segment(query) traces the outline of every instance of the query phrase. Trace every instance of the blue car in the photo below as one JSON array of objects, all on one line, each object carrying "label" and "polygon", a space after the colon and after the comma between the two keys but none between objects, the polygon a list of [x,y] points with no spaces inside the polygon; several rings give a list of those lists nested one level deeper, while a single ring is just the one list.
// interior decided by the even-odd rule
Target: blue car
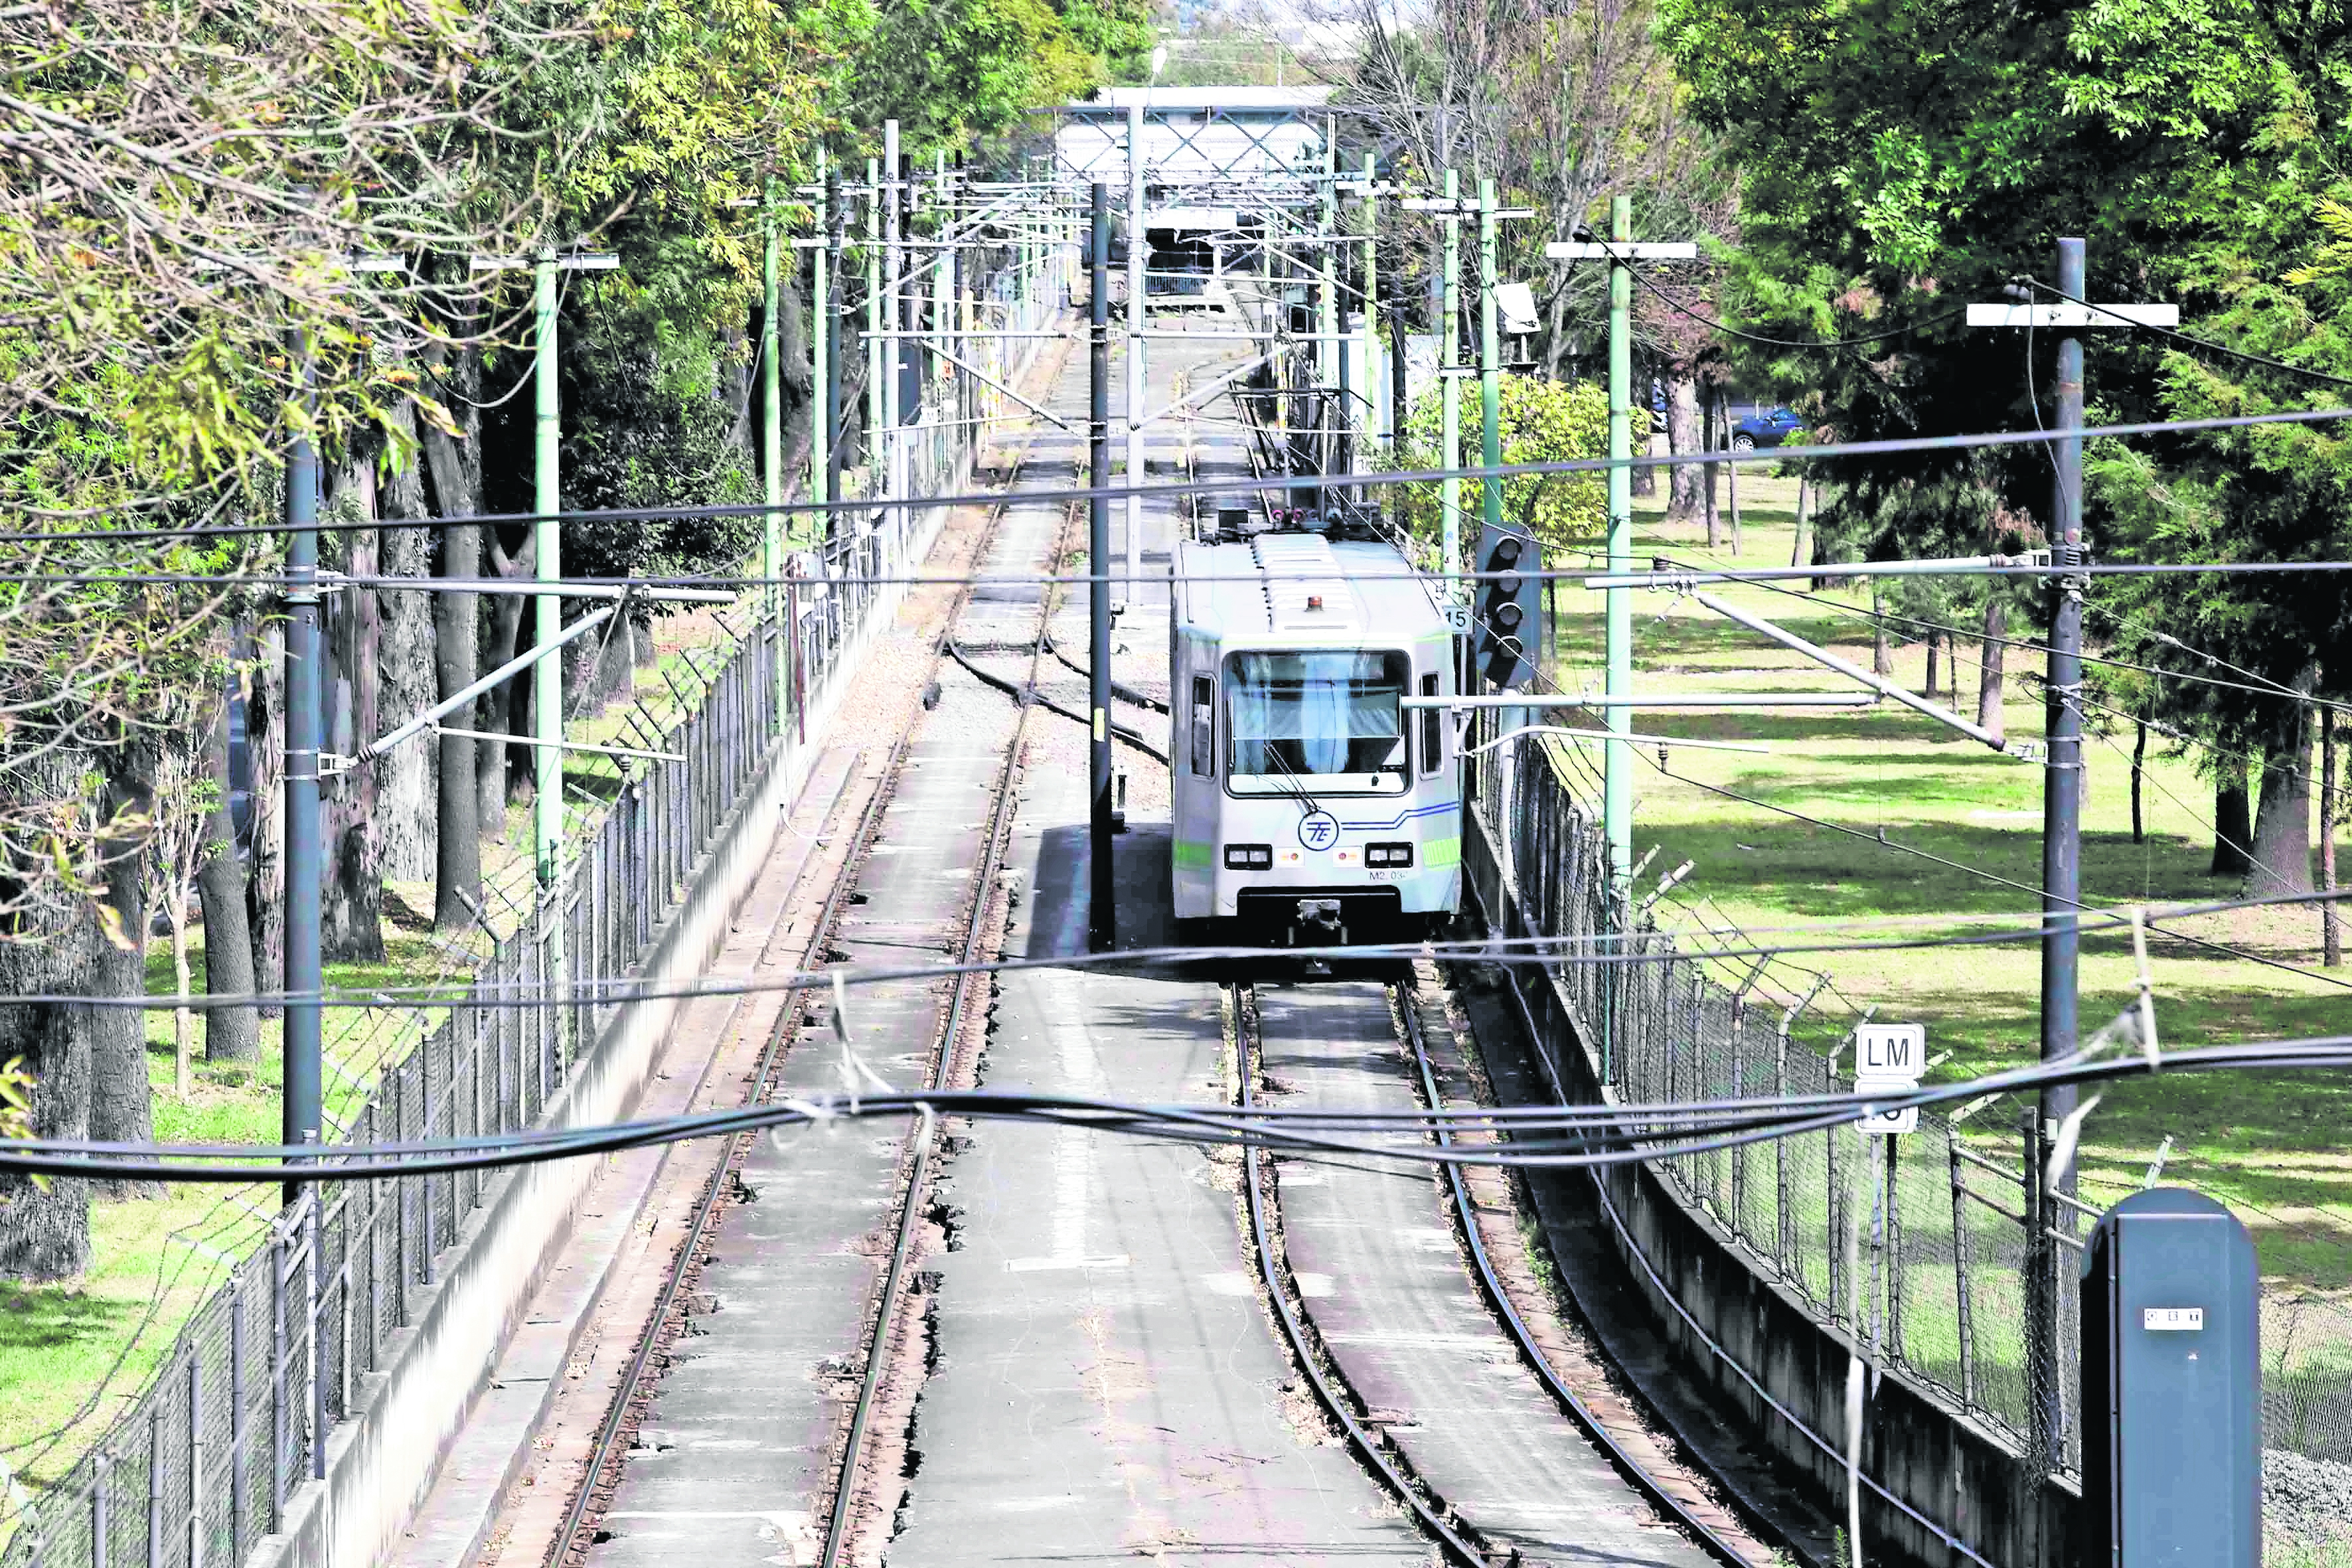
[{"label": "blue car", "polygon": [[1731,444],[1734,450],[1746,451],[1777,447],[1803,433],[1805,423],[1788,407],[1779,405],[1760,409],[1737,420],[1733,426]]}]

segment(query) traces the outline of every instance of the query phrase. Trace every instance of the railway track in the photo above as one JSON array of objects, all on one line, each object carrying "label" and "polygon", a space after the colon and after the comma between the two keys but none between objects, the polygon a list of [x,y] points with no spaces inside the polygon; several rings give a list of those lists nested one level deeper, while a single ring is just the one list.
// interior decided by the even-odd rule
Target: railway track
[{"label": "railway track", "polygon": [[[1274,1317],[1318,1405],[1364,1466],[1451,1563],[1579,1561],[1674,1531],[1684,1539],[1670,1561],[1752,1566],[1769,1556],[1679,1475],[1664,1474],[1646,1444],[1629,1445],[1583,1398],[1529,1324],[1482,1233],[1478,1204],[1461,1166],[1445,1166],[1433,1195],[1412,1175],[1328,1164],[1283,1175],[1261,1151],[1247,1151],[1242,1184],[1250,1246]],[[1411,973],[1383,980],[1285,989],[1270,1008],[1248,983],[1228,987],[1241,1105],[1260,1104],[1269,1081],[1299,1090],[1325,1109],[1399,1110],[1412,1099],[1444,1105]],[[1463,1266],[1440,1279],[1432,1254],[1443,1249]],[[1285,1215],[1284,1184],[1297,1189],[1296,1214]],[[1563,1500],[1557,1508],[1529,1507],[1539,1493]],[[1412,1221],[1444,1218],[1443,1231]]]},{"label": "railway track", "polygon": [[[709,1251],[714,1222],[730,1191],[741,1190],[744,1160],[758,1140],[749,1133],[733,1140],[696,1203],[684,1241],[676,1251],[651,1317],[599,1428],[586,1468],[556,1534],[550,1562],[558,1565],[589,1563],[604,1534],[596,1524],[614,1499],[627,1456],[621,1442],[643,1423],[656,1388],[661,1353],[682,1331],[683,1308],[691,1300]],[[832,1482],[820,1561],[827,1568],[840,1562],[856,1524],[855,1503],[870,1438],[871,1417],[892,1356],[892,1334],[904,1300],[907,1272],[935,1155],[937,1123],[926,1115],[900,1142],[898,1195],[887,1226],[894,1239],[859,1348],[864,1366]],[[856,824],[838,875],[812,929],[803,969],[837,947],[846,910],[865,898],[859,886],[885,816],[896,802],[919,723],[898,738]],[[979,953],[997,882],[1029,703],[1023,700],[995,780],[980,873],[972,878],[955,957],[967,964]],[[954,1071],[957,1042],[963,1037],[973,976],[954,980],[923,1076],[927,1087],[941,1087]],[[800,986],[788,994],[750,1078],[749,1102],[769,1099],[803,1011]],[[971,668],[955,641],[957,627],[973,602],[972,584],[960,590],[927,655],[929,685],[948,658]],[[1050,607],[1041,599],[1025,684],[1034,692]],[[1001,535],[1007,508],[994,505],[973,559],[983,561]],[[1005,478],[1011,490],[1028,458],[1026,446]],[[1067,516],[1053,536],[1056,553],[1066,533]]]}]

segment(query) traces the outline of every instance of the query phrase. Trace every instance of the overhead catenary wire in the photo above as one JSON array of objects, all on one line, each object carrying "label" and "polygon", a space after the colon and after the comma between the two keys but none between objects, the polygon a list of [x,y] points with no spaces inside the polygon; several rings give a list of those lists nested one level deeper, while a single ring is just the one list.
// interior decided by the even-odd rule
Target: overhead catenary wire
[{"label": "overhead catenary wire", "polygon": [[[1974,432],[1749,450],[1732,449],[1437,468],[1368,471],[1349,476],[1350,485],[1370,487],[1433,482],[1449,478],[1477,479],[1593,473],[1626,467],[1682,467],[1864,457],[2042,444],[2061,439],[2095,439],[2352,420],[2352,406],[2111,425],[2063,430]],[[765,516],[774,512],[835,513],[1013,503],[1207,494],[1248,496],[1263,487],[1255,478],[1071,487],[1049,491],[982,491],[924,497],[882,497],[677,507],[589,509],[321,521],[320,532],[440,527],[459,523],[521,525],[537,522],[697,520]],[[127,542],[202,538],[210,541],[283,534],[283,525],[240,524],[209,528],[0,532],[0,543]],[[2057,575],[2057,567],[2016,566],[1972,570],[2030,575]],[[690,576],[675,580],[690,586],[709,579]],[[2307,563],[2263,563],[2282,569]]]},{"label": "overhead catenary wire", "polygon": [[[65,1176],[241,1184],[298,1175],[309,1183],[400,1179],[608,1153],[667,1142],[843,1121],[936,1114],[989,1120],[1024,1120],[1149,1137],[1420,1163],[1569,1168],[1643,1163],[1771,1142],[1913,1107],[1924,1109],[1997,1095],[2147,1075],[2235,1070],[2339,1070],[2352,1064],[2352,1036],[2338,1035],[2187,1047],[2161,1053],[2089,1054],[1899,1091],[1872,1090],[1763,1100],[1527,1108],[1519,1131],[1578,1131],[1578,1137],[1496,1147],[1441,1146],[1423,1142],[1432,1111],[1388,1112],[1398,1140],[1380,1142],[1325,1136],[1282,1124],[1311,1108],[1240,1112],[1224,1105],[1155,1104],[1013,1090],[916,1090],[817,1096],[637,1122],[463,1139],[344,1146],[322,1154],[318,1145],[168,1145],[79,1141],[0,1140],[0,1170]],[[1657,1127],[1693,1126],[1711,1117],[1729,1125],[1692,1138],[1659,1133]],[[1349,1112],[1358,1124],[1382,1113]],[[1465,1125],[1461,1111],[1446,1125]]]}]

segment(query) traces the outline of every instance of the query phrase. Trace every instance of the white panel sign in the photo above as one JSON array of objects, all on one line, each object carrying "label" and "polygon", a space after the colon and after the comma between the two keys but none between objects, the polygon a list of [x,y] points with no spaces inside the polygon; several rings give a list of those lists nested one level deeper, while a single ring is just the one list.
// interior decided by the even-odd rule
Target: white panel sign
[{"label": "white panel sign", "polygon": [[1924,1069],[1926,1056],[1925,1026],[1917,1024],[1862,1024],[1856,1030],[1855,1074],[1857,1079],[1904,1079],[1916,1083]]},{"label": "white panel sign", "polygon": [[2195,1307],[2147,1308],[2143,1310],[2143,1328],[2151,1331],[2200,1331],[2204,1325],[2203,1309]]},{"label": "white panel sign", "polygon": [[1449,605],[1444,607],[1445,617],[1449,630],[1457,637],[1469,635],[1472,629],[1472,608],[1465,605]]},{"label": "white panel sign", "polygon": [[1860,1131],[1866,1136],[1885,1136],[1908,1134],[1916,1131],[1919,1110],[1915,1106],[1894,1110],[1883,1111],[1864,1119],[1858,1124]]}]

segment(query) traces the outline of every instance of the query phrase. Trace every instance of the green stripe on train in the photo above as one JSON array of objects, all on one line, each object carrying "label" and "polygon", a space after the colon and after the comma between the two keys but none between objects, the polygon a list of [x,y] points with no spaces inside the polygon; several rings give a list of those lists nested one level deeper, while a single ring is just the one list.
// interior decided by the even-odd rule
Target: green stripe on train
[{"label": "green stripe on train", "polygon": [[1181,868],[1209,868],[1213,864],[1213,844],[1206,842],[1178,841],[1174,841],[1172,859],[1174,866]]},{"label": "green stripe on train", "polygon": [[1459,864],[1461,857],[1459,837],[1426,839],[1423,843],[1421,852],[1423,868],[1426,869],[1437,869],[1454,867]]}]

